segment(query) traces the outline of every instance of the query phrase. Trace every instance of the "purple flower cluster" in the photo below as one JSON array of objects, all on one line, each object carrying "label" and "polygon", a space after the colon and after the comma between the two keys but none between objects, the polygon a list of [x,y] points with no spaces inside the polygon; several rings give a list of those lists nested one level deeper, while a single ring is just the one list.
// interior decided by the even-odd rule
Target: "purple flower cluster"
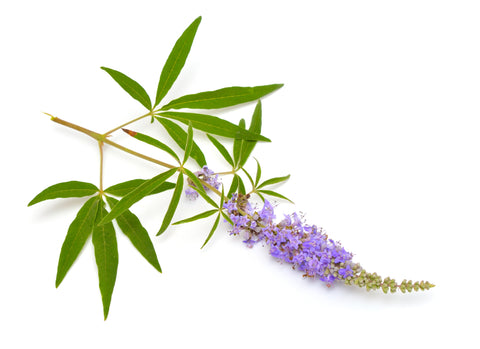
[{"label": "purple flower cluster", "polygon": [[[221,185],[218,175],[214,174],[214,171],[210,170],[206,165],[201,170],[194,173],[196,176],[207,184],[215,188],[215,189],[219,189]],[[191,200],[195,200],[199,195],[195,189],[194,190],[195,185],[188,177],[187,181],[189,186],[185,191],[186,196]],[[210,190],[207,185],[203,185],[203,187],[207,192]]]},{"label": "purple flower cluster", "polygon": [[227,210],[231,219],[234,224],[231,233],[236,235],[242,233],[246,235],[244,242],[250,247],[260,241],[264,241],[269,247],[272,256],[290,264],[295,268],[303,271],[305,277],[316,277],[329,284],[336,280],[350,280],[361,271],[360,265],[352,262],[353,255],[342,247],[340,243],[328,238],[322,228],[305,224],[304,220],[296,213],[286,216],[278,223],[274,222],[275,216],[273,206],[266,199],[261,210],[255,210],[248,201],[248,195],[235,194],[224,206]]}]

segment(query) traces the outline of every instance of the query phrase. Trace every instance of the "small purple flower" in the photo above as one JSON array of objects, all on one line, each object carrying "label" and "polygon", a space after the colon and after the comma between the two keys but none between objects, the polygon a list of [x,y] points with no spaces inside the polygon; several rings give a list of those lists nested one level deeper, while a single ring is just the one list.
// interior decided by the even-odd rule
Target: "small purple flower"
[{"label": "small purple flower", "polygon": [[[216,189],[220,187],[221,183],[217,175],[205,165],[201,170],[194,173],[199,179],[203,181],[207,184]],[[195,200],[199,196],[198,192],[194,189],[195,185],[188,177],[187,181],[189,186],[185,191],[186,196],[190,199]],[[203,187],[207,192],[211,189],[207,186],[203,184]]]}]

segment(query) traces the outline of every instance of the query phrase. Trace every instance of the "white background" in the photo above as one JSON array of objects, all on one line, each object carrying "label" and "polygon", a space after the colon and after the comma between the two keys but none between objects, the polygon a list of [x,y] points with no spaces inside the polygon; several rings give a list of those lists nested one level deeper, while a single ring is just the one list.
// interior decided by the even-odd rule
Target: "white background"
[{"label": "white background", "polygon": [[[348,347],[373,348],[433,347],[440,344],[473,347],[478,339],[472,314],[478,318],[478,263],[480,175],[479,157],[480,77],[480,6],[477,1],[254,1],[80,1],[14,1],[0,4],[0,72],[2,181],[0,263],[0,348],[70,348],[134,346],[140,348]],[[438,286],[424,293],[384,295],[337,284],[329,289],[319,281],[308,280],[270,257],[266,247],[246,248],[238,238],[230,237],[224,223],[204,250],[199,249],[209,231],[209,221],[171,228],[162,237],[153,237],[161,222],[168,195],[150,197],[132,207],[151,234],[164,274],[157,273],[121,234],[118,238],[120,263],[108,321],[104,322],[91,240],[58,289],[54,285],[58,255],[66,232],[83,199],[54,200],[26,208],[28,202],[40,191],[54,183],[71,180],[98,182],[98,149],[93,140],[50,121],[43,111],[102,133],[144,112],[141,105],[127,95],[99,66],[106,66],[123,72],[140,82],[153,96],[161,69],[177,37],[199,15],[204,16],[185,67],[166,100],[187,94],[234,85],[248,86],[282,82],[286,86],[263,100],[264,134],[274,142],[258,146],[254,153],[263,166],[265,176],[292,175],[290,181],[277,189],[295,201],[296,206],[278,202],[278,212],[303,211],[309,223],[320,225],[345,246],[366,269],[398,279],[428,280]],[[148,178],[159,172],[156,166],[107,147],[105,186],[133,178]],[[211,167],[219,171],[229,169],[201,133],[196,133]],[[254,103],[217,113],[234,122],[251,116]],[[178,220],[200,212],[205,204],[182,199]],[[165,133],[142,121],[131,128],[162,138]],[[139,146],[125,135],[117,133],[111,139],[126,145]]]}]

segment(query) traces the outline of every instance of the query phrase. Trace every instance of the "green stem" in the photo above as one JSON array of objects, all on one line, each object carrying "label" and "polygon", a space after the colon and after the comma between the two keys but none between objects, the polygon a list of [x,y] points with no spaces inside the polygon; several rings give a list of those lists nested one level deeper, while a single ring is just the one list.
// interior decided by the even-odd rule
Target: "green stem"
[{"label": "green stem", "polygon": [[136,118],[117,127],[105,133],[104,136],[106,136],[128,125],[135,122],[140,120],[148,116],[153,116],[154,111],[150,111],[150,112],[146,114]]},{"label": "green stem", "polygon": [[109,140],[106,135],[102,135],[98,133],[61,119],[50,115],[51,116],[51,120],[55,122],[73,129],[83,133],[97,140],[97,141],[105,143],[130,154],[143,159],[157,164],[164,167],[171,169],[177,167],[142,154],[120,145],[114,142]]}]

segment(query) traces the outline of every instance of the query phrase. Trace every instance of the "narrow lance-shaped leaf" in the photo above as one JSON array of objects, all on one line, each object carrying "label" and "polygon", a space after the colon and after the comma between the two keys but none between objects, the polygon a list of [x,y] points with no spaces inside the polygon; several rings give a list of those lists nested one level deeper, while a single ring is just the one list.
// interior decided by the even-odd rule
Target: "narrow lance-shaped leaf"
[{"label": "narrow lance-shaped leaf", "polygon": [[61,249],[57,270],[56,281],[56,288],[60,285],[68,271],[75,261],[93,230],[98,210],[98,206],[100,199],[97,197],[92,197],[82,207],[69,227],[67,234]]},{"label": "narrow lance-shaped leaf", "polygon": [[186,162],[190,156],[192,150],[193,144],[193,131],[191,121],[188,125],[187,137],[186,142],[184,157],[182,164],[182,165],[186,163]]},{"label": "narrow lance-shaped leaf", "polygon": [[275,177],[267,180],[261,183],[257,188],[259,189],[264,187],[267,186],[275,184],[288,180],[290,177],[290,175],[286,175],[286,176],[279,177]]},{"label": "narrow lance-shaped leaf", "polygon": [[178,221],[174,223],[171,224],[173,225],[177,225],[191,222],[205,218],[206,218],[219,211],[216,209],[213,210],[209,210],[193,216],[183,220]]},{"label": "narrow lance-shaped leaf", "polygon": [[201,17],[197,17],[190,25],[179,38],[175,44],[164,66],[160,77],[156,95],[155,106],[157,106],[168,92],[177,78],[185,63],[191,48],[195,36],[199,25],[201,21]]},{"label": "narrow lance-shaped leaf", "polygon": [[230,188],[227,195],[230,199],[232,196],[232,194],[236,192],[239,184],[239,176],[235,174],[232,180]]},{"label": "narrow lance-shaped leaf", "polygon": [[261,197],[259,193],[260,193],[276,197],[286,200],[292,203],[293,203],[293,201],[282,195],[276,192],[269,190],[258,190],[257,194]]},{"label": "narrow lance-shaped leaf", "polygon": [[[244,141],[241,139],[236,138],[234,141],[233,148],[233,152],[235,167],[237,168],[241,168],[240,164],[242,151]],[[245,120],[241,119],[239,123],[239,127],[245,129]]]},{"label": "narrow lance-shaped leaf", "polygon": [[[134,179],[111,186],[104,190],[105,193],[121,197],[125,196],[148,180],[142,179]],[[147,195],[157,194],[161,192],[173,189],[175,186],[175,184],[170,182],[164,182]]]},{"label": "narrow lance-shaped leaf", "polygon": [[47,188],[40,193],[33,199],[29,202],[28,206],[31,206],[42,201],[59,198],[83,197],[92,195],[98,192],[98,188],[94,185],[90,183],[83,182],[77,181],[70,181],[68,182],[58,183]]},{"label": "narrow lance-shaped leaf", "polygon": [[224,108],[260,99],[264,96],[282,87],[284,84],[272,84],[268,85],[251,87],[239,87],[237,86],[224,88],[213,91],[202,92],[196,94],[186,95],[176,99],[163,106],[160,110],[180,109],[184,108],[195,109],[217,109]]},{"label": "narrow lance-shaped leaf", "polygon": [[136,139],[153,146],[162,150],[168,153],[169,154],[180,163],[180,161],[176,153],[168,146],[162,142],[154,138],[144,134],[126,129],[121,128],[123,131]]},{"label": "narrow lance-shaped leaf", "polygon": [[241,194],[246,194],[246,191],[245,186],[243,180],[239,175],[238,178],[238,182],[239,180],[238,187],[238,192]]},{"label": "narrow lance-shaped leaf", "polygon": [[258,186],[259,182],[261,178],[261,167],[259,162],[255,157],[255,160],[257,164],[257,169],[255,183],[255,187]]},{"label": "narrow lance-shaped leaf", "polygon": [[174,174],[178,169],[174,168],[158,175],[149,180],[148,180],[139,186],[121,199],[112,209],[98,224],[104,224],[109,222],[117,217],[132,206],[132,205],[151,193],[155,189],[158,187]]},{"label": "narrow lance-shaped leaf", "polygon": [[152,110],[151,101],[147,93],[143,87],[139,83],[122,73],[113,69],[108,68],[104,67],[100,67],[105,71],[132,97],[141,103],[147,110]]},{"label": "narrow lance-shaped leaf", "polygon": [[212,135],[207,134],[207,136],[213,144],[218,150],[227,162],[233,167],[234,165],[232,157],[230,155],[227,150],[218,140],[211,136]]},{"label": "narrow lance-shaped leaf", "polygon": [[203,248],[209,241],[213,235],[216,230],[218,226],[221,214],[219,213],[207,237],[201,248]]},{"label": "narrow lance-shaped leaf", "polygon": [[170,224],[172,220],[180,199],[183,190],[183,186],[184,182],[183,173],[179,173],[175,189],[173,195],[166,213],[161,226],[158,233],[157,232],[157,236],[163,233],[167,229]]},{"label": "narrow lance-shaped leaf", "polygon": [[217,117],[211,115],[194,113],[174,112],[164,112],[157,115],[179,121],[187,125],[191,122],[193,128],[209,133],[230,138],[236,138],[249,140],[270,141],[269,139],[259,134],[259,132],[251,132],[232,123]]},{"label": "narrow lance-shaped leaf", "polygon": [[[152,242],[146,230],[142,225],[138,217],[128,210],[126,210],[116,218],[117,223],[121,230],[129,239],[138,251],[154,268],[161,272],[161,268]],[[107,196],[107,201],[110,207],[114,207],[118,202],[118,200]]]},{"label": "narrow lance-shaped leaf", "polygon": [[[118,261],[118,253],[116,236],[113,224],[110,221],[109,223],[95,226],[93,230],[92,241],[94,246],[95,258],[98,270],[99,286],[102,297],[104,316],[105,321],[108,315],[113,291],[117,275]],[[103,201],[101,201],[96,222],[101,221],[107,214]]]},{"label": "narrow lance-shaped leaf", "polygon": [[[179,126],[173,122],[169,120],[162,118],[157,117],[156,119],[161,123],[168,133],[177,144],[181,148],[185,150],[186,144],[187,133]],[[190,155],[198,164],[201,167],[205,166],[206,162],[205,157],[203,153],[195,142],[193,142],[192,150]]]},{"label": "narrow lance-shaped leaf", "polygon": [[[249,131],[253,133],[260,134],[261,130],[262,122],[262,108],[261,101],[258,101],[254,111],[249,129]],[[240,167],[244,166],[254,148],[257,142],[256,141],[244,140],[242,146],[241,154],[240,159]]]},{"label": "narrow lance-shaped leaf", "polygon": [[252,186],[252,190],[253,189],[255,185],[252,177],[243,167],[242,169],[243,171],[247,176]]}]

